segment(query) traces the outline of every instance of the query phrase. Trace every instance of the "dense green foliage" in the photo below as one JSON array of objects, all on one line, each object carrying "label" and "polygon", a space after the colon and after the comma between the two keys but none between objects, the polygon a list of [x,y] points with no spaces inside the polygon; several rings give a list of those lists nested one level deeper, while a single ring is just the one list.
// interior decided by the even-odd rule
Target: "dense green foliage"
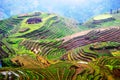
[{"label": "dense green foliage", "polygon": [[[31,13],[12,17],[8,19],[0,21],[0,59],[2,67],[1,69],[0,67],[0,80],[119,80],[120,78],[120,43],[119,34],[120,30],[119,28],[109,29],[104,30],[100,32],[101,31],[91,31],[82,35],[77,33],[85,30],[102,27],[103,28],[112,26],[116,26],[116,27],[120,25],[120,17],[119,19],[120,14],[112,14],[112,16],[107,16],[115,19],[113,20],[107,21],[96,24],[91,20],[81,25],[76,21],[72,19],[65,18],[55,14],[44,13],[38,12],[34,12],[36,13]],[[33,18],[40,18],[42,21],[38,23],[34,23],[37,21],[33,20],[32,20],[31,24],[27,24],[27,20]],[[75,36],[75,38],[73,34],[77,34]],[[116,36],[114,37],[110,36],[112,35]],[[103,17],[106,18],[105,14]],[[111,35],[108,34],[110,33]]]}]

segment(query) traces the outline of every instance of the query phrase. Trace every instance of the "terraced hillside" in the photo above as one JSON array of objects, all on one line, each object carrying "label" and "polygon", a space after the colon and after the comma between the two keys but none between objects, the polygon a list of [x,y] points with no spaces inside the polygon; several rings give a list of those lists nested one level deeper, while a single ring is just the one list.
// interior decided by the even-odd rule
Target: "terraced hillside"
[{"label": "terraced hillside", "polygon": [[[44,55],[48,55],[48,53],[50,57],[55,57],[52,55],[60,55],[57,58],[63,54],[64,52],[64,50],[63,49],[59,49],[58,47],[61,43],[61,41],[53,40],[51,39],[58,39],[59,37],[63,37],[69,35],[70,35],[79,31],[80,31],[80,27],[84,27],[80,25],[79,24],[77,21],[70,19],[64,18],[55,14],[46,13],[40,12],[36,12],[34,13],[24,14],[16,16],[14,16],[10,18],[5,20],[1,20],[1,40],[4,41],[13,48],[15,53],[25,54],[28,53],[33,56],[35,54],[33,53],[39,54],[43,56]],[[21,49],[21,53],[20,51]]]},{"label": "terraced hillside", "polygon": [[12,33],[13,33],[13,29],[17,26],[19,25],[20,21],[22,21],[22,19],[8,18],[10,19],[2,20],[0,22],[0,39],[3,39],[1,38],[6,37]]},{"label": "terraced hillside", "polygon": [[87,22],[83,23],[83,25],[89,28],[103,28],[104,26],[104,28],[108,27],[112,26],[110,27],[115,26],[119,26],[120,25],[119,20],[120,22],[120,11],[118,10],[114,10],[111,14],[107,13],[96,16],[95,16],[89,20]]},{"label": "terraced hillside", "polygon": [[[120,56],[120,29],[119,25],[120,23],[119,18],[115,16],[119,16],[120,14],[114,14],[114,16],[114,20],[112,15],[107,15],[107,17],[101,18],[106,20],[102,22],[98,20],[99,16],[95,18],[95,22],[99,22],[98,23],[94,23],[94,25],[99,25],[100,23],[102,28],[96,27],[100,29],[94,29],[90,28],[87,24],[86,26],[81,25],[76,21],[72,19],[66,18],[60,16],[55,14],[39,12],[34,12],[36,13],[31,13],[14,16],[8,19],[0,21],[0,65],[2,65],[0,69],[0,80],[55,80],[119,80],[120,78]],[[105,27],[103,24],[107,24],[109,23],[114,23],[114,26],[113,25]],[[105,18],[109,18],[110,19],[105,19]],[[104,16],[106,15],[101,15]],[[110,21],[108,20],[111,19]]]},{"label": "terraced hillside", "polygon": [[[120,58],[118,57],[112,58],[106,57],[102,57],[104,58],[100,58],[94,62],[92,62],[88,64],[73,64],[64,62],[55,64],[56,65],[52,65],[47,68],[43,69],[45,68],[32,68],[28,69],[24,68],[5,68],[1,69],[0,74],[0,79],[6,79],[4,80],[10,79],[17,80],[15,79],[24,80],[32,80],[36,79],[41,80],[87,80],[85,79],[92,80],[119,80],[119,72],[120,74],[119,66],[118,66],[120,62]],[[116,61],[113,61],[114,60]]]},{"label": "terraced hillside", "polygon": [[[65,50],[70,50],[78,47],[87,45],[92,43],[99,42],[105,42],[109,41],[116,42],[120,42],[120,38],[119,40],[120,34],[119,36],[120,31],[119,27],[115,28],[112,28],[108,29],[110,28],[103,30],[101,30],[101,29],[89,31],[90,32],[83,34],[85,35],[79,36],[78,34],[78,37],[73,37],[73,38],[69,40],[64,42],[62,46],[61,44],[61,47],[67,49]],[[68,37],[64,37],[66,38],[62,38],[63,40]]]},{"label": "terraced hillside", "polygon": [[14,50],[12,49],[10,48],[12,47],[10,47],[6,44],[2,42],[0,42],[0,58],[5,58],[9,56],[10,55],[15,54]]},{"label": "terraced hillside", "polygon": [[[21,23],[19,27],[20,27],[19,31],[18,31],[13,35],[11,36],[14,37],[23,38],[40,39],[47,39],[45,38],[49,39],[47,38],[51,39],[63,37],[69,35],[70,35],[79,31],[80,31],[80,26],[78,22],[74,20],[65,18],[59,16],[54,14],[40,13],[40,14],[36,16],[31,16],[34,14],[28,14],[22,17],[23,18],[24,18]],[[42,20],[41,21],[37,23],[33,23],[38,19]],[[29,25],[28,21],[30,22],[31,19],[31,23]],[[17,18],[19,18],[18,16]],[[20,32],[21,31],[23,32]]]}]

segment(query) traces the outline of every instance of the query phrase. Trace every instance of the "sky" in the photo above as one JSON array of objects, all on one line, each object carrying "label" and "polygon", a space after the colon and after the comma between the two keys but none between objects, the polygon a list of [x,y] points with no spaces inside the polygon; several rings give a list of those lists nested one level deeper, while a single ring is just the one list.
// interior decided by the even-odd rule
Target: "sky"
[{"label": "sky", "polygon": [[94,16],[98,15],[102,13],[109,12],[111,8],[112,9],[115,9],[120,8],[120,0],[0,0],[0,18],[2,19],[7,18],[13,15],[16,15],[26,13],[38,11],[50,13],[54,13],[67,17],[73,18],[81,22],[83,22]]}]

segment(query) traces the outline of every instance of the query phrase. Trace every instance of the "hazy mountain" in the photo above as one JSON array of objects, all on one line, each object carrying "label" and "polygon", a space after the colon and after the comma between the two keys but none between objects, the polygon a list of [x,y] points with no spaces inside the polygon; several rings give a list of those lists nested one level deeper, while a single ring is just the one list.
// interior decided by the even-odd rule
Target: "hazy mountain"
[{"label": "hazy mountain", "polygon": [[65,16],[74,18],[75,19],[76,19],[81,22],[85,21],[94,16],[102,13],[109,12],[111,8],[112,9],[116,9],[120,7],[120,1],[118,0],[88,0],[90,1],[86,0],[64,0],[66,1],[62,0],[2,0],[0,3],[0,12],[2,12],[2,14],[3,18],[10,17],[12,15],[22,14],[25,13],[37,11],[41,11],[54,13]]}]

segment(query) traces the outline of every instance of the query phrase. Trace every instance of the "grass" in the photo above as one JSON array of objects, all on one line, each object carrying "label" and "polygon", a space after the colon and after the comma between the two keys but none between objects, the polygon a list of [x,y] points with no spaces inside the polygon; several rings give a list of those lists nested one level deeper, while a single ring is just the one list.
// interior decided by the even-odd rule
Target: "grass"
[{"label": "grass", "polygon": [[[88,80],[86,79],[91,80],[100,80],[98,79],[112,80],[110,79],[115,80],[120,79],[118,76],[114,76],[114,73],[111,72],[115,69],[119,69],[120,66],[118,65],[120,61],[120,57],[116,58],[117,57],[102,57],[104,58],[100,58],[93,62],[89,62],[88,64],[80,64],[69,62],[59,62],[55,64],[52,64],[48,67],[43,68],[39,67],[29,68],[30,66],[15,68],[11,67],[7,68],[1,68],[0,71],[1,72],[5,72],[3,71],[13,72],[19,75],[20,77],[15,76],[17,77],[14,79],[21,79],[23,80],[32,79],[49,80],[47,79],[52,80]],[[4,79],[8,79],[9,76],[11,76],[13,79],[15,75],[3,76],[2,75],[2,74],[0,73],[1,75],[0,75],[1,80],[4,78]],[[30,61],[32,60],[29,58],[24,59],[25,57],[24,58],[20,57],[19,59],[23,61],[26,60],[24,63],[24,64],[29,65],[31,64],[28,64],[29,62],[26,63],[27,60],[30,59]],[[36,61],[31,61],[33,62],[34,62],[35,65]],[[31,66],[33,66],[32,64]],[[74,75],[74,79],[73,77]]]},{"label": "grass", "polygon": [[[21,46],[19,45],[22,40],[24,40],[24,38],[10,38],[6,39],[3,39],[4,42],[8,44],[6,45],[13,49],[15,52],[16,53],[18,53],[14,55],[10,55],[10,57],[13,57],[17,55],[26,55],[24,54],[31,56],[33,58],[35,58],[35,54],[29,50],[28,50],[23,46]],[[10,45],[11,46],[9,46],[9,45]]]},{"label": "grass", "polygon": [[116,50],[118,51],[111,51],[112,55],[115,56],[120,56],[120,50]]},{"label": "grass", "polygon": [[13,37],[18,36],[20,36],[31,32],[35,30],[39,29],[45,25],[47,20],[50,18],[55,16],[56,15],[51,15],[47,17],[42,19],[42,22],[41,22],[37,24],[28,24],[26,23],[27,19],[28,19],[30,18],[25,18],[21,23],[20,27],[21,29],[24,28],[29,28],[30,30],[26,32],[22,33],[19,33],[19,32],[13,35],[12,37],[15,36]]},{"label": "grass", "polygon": [[[86,52],[87,52],[99,55],[99,57],[104,56],[109,56],[111,55],[105,52],[104,53],[104,49],[102,53],[101,51],[101,53],[96,51],[90,50],[90,47],[93,46],[96,48],[103,48],[109,46],[119,46],[120,44],[120,43],[116,42],[112,42],[108,41],[109,42],[104,42],[94,43],[84,46],[76,48],[77,49],[81,48]],[[112,50],[108,50],[111,52],[112,54]],[[114,55],[114,52],[113,53]]]},{"label": "grass", "polygon": [[[28,18],[31,18],[29,17],[22,18],[25,19],[21,22],[19,28],[20,26],[20,29],[28,28],[31,29],[23,33],[19,33],[19,31],[16,31],[18,32],[14,34],[9,37],[16,37],[20,36],[24,37],[26,36],[30,37],[28,36],[34,36],[29,38],[33,38],[36,39],[36,36],[33,35],[36,34],[39,32],[41,32],[40,38],[41,36],[43,37],[45,36],[50,39],[59,38],[69,35],[73,34],[74,33],[78,33],[76,32],[82,31],[82,29],[86,30],[86,27],[85,27],[81,25],[76,25],[74,28],[74,24],[69,22],[68,21],[69,25],[65,23],[65,19],[67,23],[67,20],[66,19],[60,16],[53,14],[42,13],[39,17],[41,17],[43,22],[36,24],[27,24],[26,22]],[[44,31],[49,31],[45,33],[44,32]],[[41,33],[43,32],[44,34]]]},{"label": "grass", "polygon": [[[58,46],[62,43],[60,40],[60,42],[56,40],[48,39],[43,39],[41,40],[31,40],[31,42],[34,42],[42,44],[45,46],[43,46],[41,44],[41,48],[46,47],[46,48],[50,48],[52,50],[50,50],[48,55],[46,55],[46,58],[50,60],[54,60],[53,59],[55,60],[60,58],[60,56],[62,56],[65,52],[66,51],[62,49],[58,49],[57,46]],[[17,54],[18,55],[25,55],[25,54],[30,56],[34,58],[35,58],[36,54],[34,53],[30,50],[26,49],[26,47],[19,44],[24,40],[28,40],[24,38],[7,38],[9,39],[4,39],[4,42],[8,43],[13,50],[14,48],[14,50]],[[47,43],[51,43],[51,45],[49,44]],[[42,54],[44,53],[40,53],[38,54]],[[15,56],[17,55],[12,55]],[[47,44],[45,45],[44,44]],[[44,52],[44,49],[43,50]]]},{"label": "grass", "polygon": [[42,18],[45,18],[49,16],[47,13],[43,13],[39,16]]},{"label": "grass", "polygon": [[[78,52],[78,50],[82,48],[85,52],[87,52],[99,55],[98,57],[101,57],[98,59],[96,59],[92,62],[88,62],[88,64],[81,63],[77,64],[77,61],[61,61],[60,59],[63,54],[67,52],[63,49],[60,49],[59,47],[62,43],[62,41],[60,41],[60,42],[53,38],[57,38],[61,37],[75,33],[80,30],[80,31],[90,29],[86,27],[81,25],[78,27],[74,29],[74,27],[73,25],[71,29],[69,26],[64,25],[64,19],[60,17],[60,20],[63,20],[57,23],[55,23],[56,15],[52,15],[44,14],[44,13],[39,16],[42,18],[43,18],[43,22],[38,24],[26,24],[26,20],[29,19],[26,17],[22,18],[25,20],[22,21],[20,26],[16,25],[17,27],[24,28],[29,28],[31,29],[27,32],[23,33],[18,33],[11,35],[14,37],[10,37],[2,39],[3,42],[17,53],[12,55],[7,58],[3,59],[5,65],[6,63],[7,65],[0,69],[0,72],[7,71],[12,71],[20,75],[21,80],[26,79],[24,80],[30,79],[39,80],[72,80],[73,74],[74,76],[78,69],[78,71],[79,71],[76,76],[75,76],[77,80],[86,80],[88,79],[93,80],[97,79],[96,80],[109,78],[108,80],[110,79],[110,76],[113,80],[112,74],[112,70],[115,68],[119,69],[120,59],[116,57],[120,56],[120,51],[118,50],[112,49],[108,50],[112,53],[113,56],[111,58],[109,54],[103,51],[101,53],[96,50],[96,51],[90,49],[91,46],[97,48],[103,48],[107,46],[119,46],[120,44],[120,43],[114,42],[107,42],[95,43],[80,47],[76,48],[74,53]],[[20,43],[24,40],[25,40],[29,42],[30,46],[38,43],[45,53],[47,55],[43,56],[41,56],[42,58],[41,60],[39,56],[37,59],[37,57],[38,55],[43,53],[39,53],[37,56],[30,50],[26,49],[26,47],[20,45]],[[42,35],[48,36],[49,39],[34,39],[30,37],[29,39],[25,37],[23,38],[16,38],[16,36],[18,36],[33,32],[33,31],[38,30],[38,32],[44,30],[50,30],[50,33],[46,34],[46,33]],[[120,21],[117,17],[116,20],[108,22],[102,23],[98,26],[98,24],[97,23],[97,27],[101,27],[101,26],[105,27],[112,26],[116,26],[120,25]],[[17,68],[13,67],[15,66],[15,64],[11,64],[17,60],[22,64],[23,62],[24,66],[25,67],[16,66]],[[42,68],[45,64],[41,63],[45,61],[42,61],[43,57],[50,65],[49,66]],[[4,76],[0,73],[0,79],[3,80],[3,78],[6,79],[8,79],[8,75]],[[5,24],[2,24],[3,28],[0,29],[6,29],[6,31],[10,30],[5,28],[7,28],[6,23]],[[98,16],[98,19],[102,19],[107,17],[105,15],[103,16]],[[7,50],[4,45],[2,47],[6,52]],[[80,54],[84,57],[86,57],[87,56],[83,54]],[[15,77],[17,78],[13,78],[13,79],[17,79],[20,77]],[[23,72],[22,73],[18,72],[18,70]],[[50,52],[48,51],[49,49],[47,48],[50,48]],[[71,66],[73,66],[73,69],[71,69]],[[104,57],[102,56],[108,56],[108,57]],[[10,68],[5,68],[5,67],[9,67]],[[69,54],[70,58],[72,58]],[[26,35],[28,36],[32,35],[30,34],[31,35]],[[13,62],[9,61],[12,60]],[[16,15],[15,19],[17,17]],[[77,65],[76,67],[74,66]]]},{"label": "grass", "polygon": [[[105,14],[99,15],[93,18],[92,18],[83,24],[87,29],[91,28],[89,29],[98,28],[103,28],[116,26],[120,26],[120,13],[116,13],[118,14]],[[114,18],[114,20],[103,22],[97,24],[93,24],[94,20],[98,20],[107,19],[108,18]]]},{"label": "grass", "polygon": [[116,20],[107,22],[103,23],[99,24],[101,25],[96,25],[97,28],[101,28],[105,27],[103,28],[107,27],[118,26],[120,26],[120,20]]},{"label": "grass", "polygon": [[99,15],[93,18],[95,20],[102,20],[110,18],[112,18],[112,15],[108,14],[101,14],[103,15]]}]

